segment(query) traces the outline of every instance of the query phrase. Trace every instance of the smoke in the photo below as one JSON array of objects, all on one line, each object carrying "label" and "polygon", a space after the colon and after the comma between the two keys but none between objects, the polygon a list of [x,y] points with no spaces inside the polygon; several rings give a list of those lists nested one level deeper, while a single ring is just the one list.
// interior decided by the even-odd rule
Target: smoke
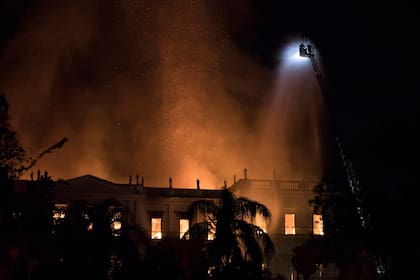
[{"label": "smoke", "polygon": [[83,0],[77,1],[42,1],[26,15],[20,28],[4,47],[0,59],[0,88],[5,92],[11,106],[10,113],[22,144],[30,155],[35,155],[64,136],[70,139],[63,148],[42,158],[35,168],[46,169],[53,178],[69,178],[86,174],[90,174],[118,182],[128,182],[129,175],[142,175],[147,186],[166,186],[171,176],[175,187],[194,186],[196,179],[200,179],[202,187],[220,187],[225,179],[230,185],[234,176],[241,179],[244,167],[248,169],[248,177],[256,178],[271,177],[275,170],[283,179],[300,178],[319,175],[320,153],[309,152],[318,138],[311,119],[311,111],[301,114],[299,97],[290,101],[274,100],[284,107],[261,106],[270,102],[278,88],[276,73],[239,48],[231,36],[231,32],[250,27],[250,23],[241,25],[239,21],[228,21],[234,7],[226,6],[230,12],[219,12],[214,2],[186,0],[174,1],[113,1]]}]

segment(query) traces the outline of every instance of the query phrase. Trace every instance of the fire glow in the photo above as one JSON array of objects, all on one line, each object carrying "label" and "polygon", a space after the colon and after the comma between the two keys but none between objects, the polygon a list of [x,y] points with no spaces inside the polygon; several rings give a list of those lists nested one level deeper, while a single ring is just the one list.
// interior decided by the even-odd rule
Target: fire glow
[{"label": "fire glow", "polygon": [[225,179],[230,184],[242,177],[243,169],[247,167],[250,178],[300,179],[319,176],[322,169],[322,139],[320,135],[319,102],[313,92],[317,82],[302,84],[306,79],[305,72],[292,70],[290,62],[283,59],[275,72],[240,50],[228,36],[223,24],[203,1],[195,1],[193,6],[183,3],[165,5],[153,2],[143,6],[132,6],[130,1],[123,1],[119,7],[84,1],[55,4],[52,2],[29,16],[1,53],[0,70],[0,83],[10,101],[12,122],[28,155],[34,155],[57,139],[67,137],[69,141],[64,148],[42,159],[34,169],[46,169],[53,178],[68,178],[89,174],[117,182],[128,182],[129,176],[143,175],[147,186],[167,186],[169,177],[173,178],[174,187],[194,187],[198,178],[203,189],[222,186]]}]

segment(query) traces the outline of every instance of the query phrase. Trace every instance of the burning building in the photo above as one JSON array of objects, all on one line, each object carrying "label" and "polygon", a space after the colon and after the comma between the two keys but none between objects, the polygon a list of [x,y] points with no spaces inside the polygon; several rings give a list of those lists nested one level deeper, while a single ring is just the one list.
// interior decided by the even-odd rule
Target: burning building
[{"label": "burning building", "polygon": [[[314,214],[308,202],[313,198],[313,187],[316,182],[308,181],[286,181],[275,179],[249,179],[245,168],[243,176],[237,180],[230,186],[222,186],[218,188],[207,189],[200,187],[200,181],[196,181],[196,188],[185,188],[173,186],[171,177],[167,187],[149,186],[145,185],[143,177],[137,176],[133,179],[131,175],[127,183],[115,183],[90,175],[86,175],[58,182],[53,195],[54,211],[53,218],[56,224],[66,217],[66,210],[73,202],[82,201],[94,204],[98,204],[108,199],[114,199],[122,208],[114,207],[110,216],[110,226],[114,235],[118,236],[125,219],[128,223],[141,226],[152,243],[156,244],[164,240],[181,240],[186,232],[193,222],[187,214],[188,208],[194,201],[204,199],[217,201],[222,198],[223,189],[226,188],[238,197],[243,197],[257,201],[268,207],[272,214],[270,223],[266,223],[257,217],[253,222],[267,233],[275,244],[275,255],[267,266],[272,275],[282,275],[291,279],[298,277],[292,263],[293,249],[307,241],[314,235],[323,235],[322,216]],[[322,266],[314,277],[322,278]],[[128,209],[125,212],[118,209]],[[209,242],[213,239],[209,236]]]}]

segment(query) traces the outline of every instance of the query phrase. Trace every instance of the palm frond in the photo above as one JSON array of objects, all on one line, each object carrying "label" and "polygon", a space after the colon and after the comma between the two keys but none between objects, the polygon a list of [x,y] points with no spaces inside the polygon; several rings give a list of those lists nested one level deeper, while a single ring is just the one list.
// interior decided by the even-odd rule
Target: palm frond
[{"label": "palm frond", "polygon": [[240,219],[250,218],[252,221],[257,215],[257,214],[261,215],[265,220],[269,222],[271,218],[271,213],[269,209],[264,205],[261,203],[246,198],[240,197],[235,200],[235,202],[234,211]]},{"label": "palm frond", "polygon": [[270,258],[274,255],[275,251],[275,247],[269,235],[265,232],[258,226],[251,224],[241,220],[235,220],[231,228],[235,228],[238,233],[238,238],[241,239],[244,244],[249,244],[254,247],[254,243],[250,240],[255,240],[261,248],[263,253],[266,258]]},{"label": "palm frond", "polygon": [[212,262],[219,270],[223,270],[228,267],[234,266],[236,264],[240,263],[242,259],[242,252],[241,247],[238,239],[232,235],[225,238],[217,237],[213,240],[213,242],[208,245],[208,251],[210,258]]},{"label": "palm frond", "polygon": [[197,239],[202,239],[207,240],[209,229],[211,226],[210,222],[204,221],[205,222],[200,222],[192,225],[185,234],[184,233],[183,239],[187,239],[187,235],[190,239],[199,240]]},{"label": "palm frond", "polygon": [[216,216],[219,209],[219,207],[214,201],[208,200],[197,200],[190,205],[188,211],[188,215],[191,217],[195,217],[199,214],[203,214]]},{"label": "palm frond", "polygon": [[259,243],[258,240],[255,239],[245,235],[246,234],[242,234],[238,237],[240,240],[240,242],[244,250],[244,257],[245,261],[249,261],[257,263],[263,263],[264,259],[264,256],[262,248]]}]

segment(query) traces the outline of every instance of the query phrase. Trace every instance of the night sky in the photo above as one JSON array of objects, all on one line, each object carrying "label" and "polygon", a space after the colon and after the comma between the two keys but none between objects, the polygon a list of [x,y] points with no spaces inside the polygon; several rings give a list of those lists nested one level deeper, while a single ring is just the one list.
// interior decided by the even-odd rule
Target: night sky
[{"label": "night sky", "polygon": [[[251,177],[267,176],[256,171],[260,166],[253,161],[257,138],[265,102],[269,99],[280,50],[291,36],[309,38],[322,58],[323,72],[329,88],[336,121],[347,152],[352,158],[363,182],[374,189],[390,191],[413,188],[414,180],[411,164],[417,142],[415,136],[418,93],[416,82],[415,13],[414,7],[381,3],[375,6],[305,2],[287,5],[278,1],[96,1],[6,1],[0,3],[0,90],[8,97],[14,126],[26,151],[32,156],[65,136],[70,140],[63,148],[39,162],[38,168],[47,168],[54,177],[69,178],[87,173],[118,181],[128,180],[128,175],[138,173],[150,179],[150,184],[165,184],[171,175],[176,183],[193,186],[197,176],[205,179],[205,185],[222,185],[223,177],[231,182],[233,173],[241,177],[243,167],[249,168]],[[298,147],[280,155],[282,171],[276,170],[281,178],[315,178],[323,172],[318,153],[308,153],[312,147]],[[308,137],[298,132],[296,139]],[[289,123],[297,122],[301,119],[291,118]],[[285,140],[281,149],[289,149]]]}]

